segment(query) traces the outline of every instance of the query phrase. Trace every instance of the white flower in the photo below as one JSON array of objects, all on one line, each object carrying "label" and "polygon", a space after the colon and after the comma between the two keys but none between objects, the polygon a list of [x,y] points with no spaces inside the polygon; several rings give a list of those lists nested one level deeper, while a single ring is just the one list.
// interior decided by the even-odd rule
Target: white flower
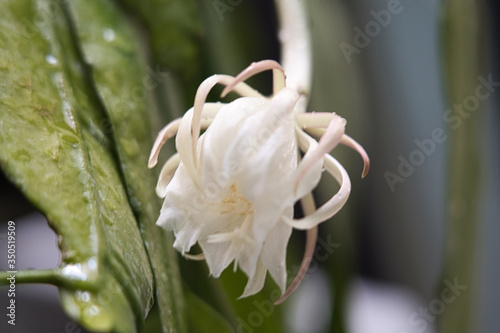
[{"label": "white flower", "polygon": [[[286,87],[283,69],[276,61],[265,60],[251,65],[235,78],[224,75],[215,75],[208,78],[198,88],[193,107],[181,118],[170,123],[160,132],[151,153],[149,167],[154,167],[162,144],[175,135],[177,152],[164,165],[157,186],[157,194],[165,200],[157,224],[175,233],[174,247],[187,257],[195,259],[206,259],[211,275],[218,277],[227,266],[234,262],[234,269],[240,267],[249,278],[242,297],[257,293],[263,287],[267,270],[284,293],[286,285],[286,248],[292,229],[311,229],[332,216],[344,205],[350,192],[350,182],[346,171],[328,152],[341,142],[359,151],[365,162],[364,176],[368,170],[369,160],[363,149],[353,140],[344,134],[345,120],[333,113],[305,113],[295,109],[301,93]],[[340,189],[328,202],[302,219],[293,219],[293,208],[296,202],[309,195],[319,182],[323,168],[340,183]],[[265,97],[242,82],[257,73],[273,69],[274,91],[272,97]],[[243,96],[230,103],[205,103],[206,97],[215,84],[225,85],[223,96],[232,90]],[[204,253],[200,255],[187,254],[197,242]],[[318,142],[305,132],[322,137]],[[200,135],[201,128],[206,128],[205,134]],[[305,153],[301,160],[299,150]],[[300,278],[290,290],[295,288]]]}]

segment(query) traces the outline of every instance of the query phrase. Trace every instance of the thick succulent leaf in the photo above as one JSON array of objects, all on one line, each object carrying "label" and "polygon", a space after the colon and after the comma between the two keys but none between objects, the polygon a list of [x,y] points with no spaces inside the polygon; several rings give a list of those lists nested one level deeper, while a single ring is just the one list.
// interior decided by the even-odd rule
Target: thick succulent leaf
[{"label": "thick succulent leaf", "polygon": [[134,212],[138,220],[155,277],[156,297],[164,332],[174,332],[178,329],[184,330],[184,321],[182,317],[183,297],[179,281],[176,256],[172,247],[171,235],[154,225],[160,209],[160,202],[155,193],[156,175],[147,168],[147,161],[155,134],[150,129],[148,112],[154,109],[146,93],[164,78],[165,73],[155,72],[146,64],[139,51],[139,44],[132,42],[138,39],[112,3],[106,0],[94,1],[76,0],[69,3],[69,10],[74,21],[76,36],[80,42],[83,59],[92,67],[92,80],[109,119],[108,131],[116,145],[118,158],[122,167],[127,192]]},{"label": "thick succulent leaf", "polygon": [[[133,194],[131,188],[122,186],[124,175],[133,174],[138,178],[141,171],[135,171],[133,164],[121,166],[117,157],[124,149],[128,155],[146,148],[144,142],[151,139],[144,135],[131,144],[122,144],[118,155],[115,149],[116,137],[111,136],[108,128],[120,128],[119,124],[128,120],[124,112],[115,118],[117,123],[110,123],[100,96],[93,85],[88,66],[83,60],[80,47],[75,38],[76,34],[68,9],[53,1],[16,0],[2,2],[2,16],[0,37],[0,163],[6,174],[47,217],[50,224],[59,235],[63,261],[59,268],[45,272],[18,272],[18,282],[47,282],[59,285],[64,306],[68,313],[90,330],[101,331],[132,332],[142,323],[152,305],[153,279],[150,264],[137,222],[136,215],[141,219],[144,210],[153,214],[154,207],[143,206],[146,195],[139,188]],[[120,85],[124,79],[133,78],[139,83],[142,78],[136,68],[123,67],[122,59],[116,59],[123,75],[112,84]],[[127,45],[127,36],[120,37],[121,25],[114,32],[119,47],[117,53],[124,52],[125,57],[133,58],[135,54]],[[99,2],[93,14],[102,13],[111,25],[117,22],[105,9],[110,3]],[[133,140],[136,128],[131,128],[124,140]],[[170,281],[165,267],[160,273],[163,280]],[[180,321],[169,323],[173,329]],[[102,76],[113,75],[109,72],[101,72]],[[160,238],[166,241],[164,236],[156,232]],[[132,210],[129,199],[135,203]],[[150,254],[156,251],[148,246]],[[165,288],[171,288],[172,280]],[[117,55],[108,53],[109,58]],[[176,312],[174,307],[167,311]],[[168,264],[175,266],[171,259]]]}]

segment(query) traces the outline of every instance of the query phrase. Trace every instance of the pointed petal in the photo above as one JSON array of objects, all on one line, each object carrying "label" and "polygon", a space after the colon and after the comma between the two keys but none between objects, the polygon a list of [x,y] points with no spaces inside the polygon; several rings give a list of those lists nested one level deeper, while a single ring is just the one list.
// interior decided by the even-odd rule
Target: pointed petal
[{"label": "pointed petal", "polygon": [[259,292],[263,287],[265,282],[266,274],[266,269],[264,265],[259,261],[256,267],[255,274],[250,277],[243,293],[239,298],[239,299],[250,296]]},{"label": "pointed petal", "polygon": [[306,246],[304,254],[303,259],[300,266],[299,271],[294,279],[290,285],[287,289],[283,294],[274,304],[277,305],[281,303],[285,300],[293,293],[305,276],[307,272],[314,254],[317,238],[318,230],[317,226],[311,229],[307,230],[306,242]]},{"label": "pointed petal", "polygon": [[[262,263],[268,270],[280,288],[283,293],[286,286],[287,271],[286,270],[286,255],[287,245],[293,229],[281,219],[269,233],[263,245],[260,259]],[[290,218],[293,216],[293,207],[289,207],[284,214]]]},{"label": "pointed petal", "polygon": [[174,174],[180,162],[180,157],[178,153],[177,153],[170,157],[167,161],[162,168],[159,178],[157,183],[156,190],[157,195],[161,198],[165,198],[167,186]]},{"label": "pointed petal", "polygon": [[[294,202],[311,192],[316,187],[320,180],[323,169],[323,160],[320,160],[310,166],[308,170],[305,170],[301,178],[298,180],[298,170],[295,171],[294,179],[294,187],[296,187],[294,195]],[[312,155],[317,150],[318,142],[301,130],[300,128],[296,127],[295,131],[299,148],[305,153],[299,165],[301,165],[304,160],[310,160]]]},{"label": "pointed petal", "polygon": [[192,149],[193,141],[191,130],[191,126],[193,114],[193,110],[192,108],[186,112],[181,121],[179,126],[178,131],[176,138],[176,148],[179,154],[181,160],[183,164],[188,172],[190,177],[196,185],[198,181],[197,165],[196,161],[197,161],[195,154]]},{"label": "pointed petal", "polygon": [[319,141],[317,147],[313,149],[312,154],[305,156],[299,165],[295,182],[294,191],[296,191],[299,183],[309,170],[315,166],[319,161],[323,160],[323,156],[331,151],[335,147],[338,145],[345,131],[345,120],[339,116],[334,114],[324,134]]},{"label": "pointed petal", "polygon": [[313,213],[301,219],[285,220],[293,227],[300,230],[304,230],[312,228],[336,214],[343,206],[347,200],[351,189],[351,185],[349,177],[347,173],[340,163],[330,155],[326,154],[324,160],[324,164],[326,171],[334,177],[340,185],[339,191],[330,199]]},{"label": "pointed petal", "polygon": [[217,278],[219,277],[221,273],[225,270],[234,259],[235,255],[233,252],[229,253],[230,247],[230,242],[211,243],[206,239],[199,239],[199,244],[202,250],[205,255],[207,264],[211,275]]},{"label": "pointed petal", "polygon": [[148,168],[153,168],[157,163],[158,156],[161,149],[168,139],[172,138],[177,132],[179,125],[181,121],[181,117],[171,122],[164,127],[159,133],[156,139],[151,152],[148,163]]},{"label": "pointed petal", "polygon": [[[158,156],[164,144],[171,138],[176,135],[182,118],[179,118],[174,120],[165,126],[159,133],[156,139],[152,149],[150,155],[148,163],[148,168],[153,168],[157,164]],[[201,128],[203,129],[208,127],[212,121],[219,110],[226,104],[217,102],[219,103],[205,103],[201,119]]]},{"label": "pointed petal", "polygon": [[[232,76],[224,75],[213,75],[202,82],[198,88],[195,97],[194,104],[193,108],[194,112],[192,123],[193,145],[195,145],[197,141],[200,134],[200,126],[202,115],[202,111],[204,111],[204,106],[208,95],[211,90],[216,84],[220,84],[227,85],[234,82],[234,78]],[[243,83],[235,85],[234,89],[243,96],[263,97],[258,92],[249,86]],[[196,146],[193,146],[193,151],[196,151]]]},{"label": "pointed petal", "polygon": [[186,253],[190,251],[192,246],[194,246],[198,240],[201,230],[200,224],[192,223],[186,223],[183,228],[181,228],[178,232],[174,232],[175,236],[175,240],[173,246],[182,254]]},{"label": "pointed petal", "polygon": [[285,76],[284,71],[280,64],[273,60],[262,60],[264,61],[255,62],[250,65],[237,75],[233,82],[230,83],[223,91],[221,95],[223,97],[233,90],[238,83],[242,82],[251,77],[261,72],[272,69],[273,71],[273,94],[275,94],[283,88],[285,87]]},{"label": "pointed petal", "polygon": [[364,164],[364,166],[362,174],[362,178],[363,178],[368,174],[370,166],[370,160],[366,152],[362,146],[349,136],[345,134],[344,134],[342,138],[340,143],[345,145],[357,151],[361,156],[363,160]]}]

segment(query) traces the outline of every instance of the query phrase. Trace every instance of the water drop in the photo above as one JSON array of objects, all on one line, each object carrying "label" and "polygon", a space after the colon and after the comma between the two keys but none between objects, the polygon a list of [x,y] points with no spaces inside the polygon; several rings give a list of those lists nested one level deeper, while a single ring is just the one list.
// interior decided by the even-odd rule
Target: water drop
[{"label": "water drop", "polygon": [[115,32],[111,29],[107,28],[103,30],[103,37],[106,41],[110,42],[114,40],[115,38]]},{"label": "water drop", "polygon": [[46,61],[50,64],[52,65],[56,65],[58,62],[57,58],[55,56],[51,55],[47,55],[46,57]]},{"label": "water drop", "polygon": [[87,279],[87,275],[83,272],[81,268],[81,264],[70,264],[65,266],[62,270],[62,274],[71,279],[79,280],[84,281]]}]

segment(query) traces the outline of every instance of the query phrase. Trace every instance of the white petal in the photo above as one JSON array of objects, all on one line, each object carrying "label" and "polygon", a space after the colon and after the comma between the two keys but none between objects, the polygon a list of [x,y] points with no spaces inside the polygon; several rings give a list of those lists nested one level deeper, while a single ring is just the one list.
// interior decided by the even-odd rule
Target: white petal
[{"label": "white petal", "polygon": [[162,168],[157,184],[156,189],[157,194],[160,198],[164,198],[166,194],[166,189],[175,172],[179,165],[180,161],[180,157],[178,153],[169,158]]},{"label": "white petal", "polygon": [[246,98],[240,98],[227,105],[219,111],[218,115],[214,120],[203,136],[203,146],[201,154],[202,164],[201,169],[201,173],[203,188],[210,184],[215,184],[222,188],[230,185],[226,179],[234,177],[234,169],[224,169],[223,164],[229,148],[237,136],[243,124],[249,116],[253,114],[258,110],[264,108],[269,102],[263,98],[257,98],[250,97]]},{"label": "white petal", "polygon": [[[302,176],[299,180],[300,171],[296,170],[294,177],[294,188],[295,186],[294,201],[296,201],[312,191],[316,187],[320,180],[323,167],[323,159],[322,159],[312,164],[308,170],[302,174]],[[296,128],[296,132],[299,148],[306,153],[305,154],[299,165],[300,167],[306,161],[310,160],[310,156],[317,150],[318,142],[298,128]]]},{"label": "white petal", "polygon": [[[237,135],[229,148],[223,165],[227,171],[236,169],[240,172],[235,174],[235,179],[242,194],[248,199],[253,202],[264,197],[274,197],[278,200],[284,200],[289,194],[290,183],[289,178],[296,166],[297,160],[297,153],[294,129],[294,119],[291,113],[298,96],[295,92],[284,88],[277,95],[273,97],[268,105],[248,117],[242,125]],[[280,213],[284,207],[280,207]]]},{"label": "white petal", "polygon": [[[260,259],[280,288],[283,293],[285,291],[287,274],[286,267],[286,255],[287,245],[292,232],[292,227],[283,221],[285,220],[280,220],[276,225],[269,233],[263,245]],[[293,216],[293,207],[289,207],[284,214],[290,218]]]},{"label": "white petal", "polygon": [[348,198],[351,189],[351,185],[349,177],[346,171],[340,163],[330,155],[326,154],[325,156],[324,163],[326,171],[334,177],[341,186],[338,192],[330,199],[313,213],[301,219],[286,219],[286,222],[296,229],[303,230],[310,229],[336,214],[344,205]]},{"label": "white petal", "polygon": [[[178,118],[166,125],[159,133],[156,139],[149,157],[148,166],[149,168],[153,168],[157,164],[157,160],[161,149],[166,142],[175,135],[177,134],[180,123],[182,120],[182,118]],[[202,130],[208,127],[217,113],[225,104],[220,102],[216,103],[204,103],[203,110],[200,122]]]},{"label": "white petal", "polygon": [[176,119],[165,126],[159,133],[156,139],[149,157],[148,166],[149,168],[153,168],[157,163],[158,156],[161,149],[168,139],[172,138],[177,132],[181,119]]},{"label": "white petal", "polygon": [[179,126],[178,131],[176,138],[176,148],[179,154],[181,160],[185,166],[190,176],[196,185],[198,180],[197,169],[197,165],[195,153],[197,153],[193,149],[193,141],[191,127],[192,120],[193,114],[193,110],[192,108],[186,112],[181,121]]},{"label": "white petal", "polygon": [[218,243],[210,243],[206,238],[199,240],[199,244],[202,250],[205,255],[206,261],[211,275],[218,278],[224,269],[233,261],[234,257],[234,253],[228,253],[230,242]]},{"label": "white petal", "polygon": [[199,224],[191,223],[186,223],[179,231],[175,233],[175,240],[173,245],[177,250],[183,254],[189,252],[192,246],[194,246],[198,240],[201,231],[201,227]]},{"label": "white petal", "polygon": [[[336,114],[332,114],[332,119],[329,123],[325,132],[317,145],[315,144],[307,147],[308,151],[297,168],[297,173],[294,186],[294,191],[297,192],[298,187],[303,178],[306,178],[308,184],[313,178],[311,180],[311,170],[315,177],[317,174],[318,166],[322,164],[323,156],[339,144],[344,133],[345,127],[345,120]],[[307,143],[311,142],[309,136],[303,132],[299,130],[299,141],[304,137],[308,138]],[[303,196],[296,196],[299,198]]]},{"label": "white petal", "polygon": [[250,276],[244,291],[242,295],[238,298],[243,298],[258,293],[263,287],[265,282],[266,274],[266,269],[264,265],[259,261],[257,264],[255,272],[256,273],[251,276]]}]

